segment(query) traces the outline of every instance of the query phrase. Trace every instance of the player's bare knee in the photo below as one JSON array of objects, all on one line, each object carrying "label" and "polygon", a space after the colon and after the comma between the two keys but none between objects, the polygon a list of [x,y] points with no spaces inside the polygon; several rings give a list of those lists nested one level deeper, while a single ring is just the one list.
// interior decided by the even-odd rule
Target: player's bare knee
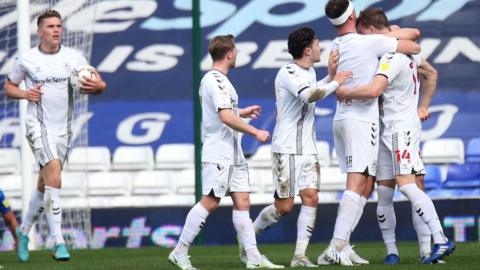
[{"label": "player's bare knee", "polygon": [[361,195],[366,198],[369,198],[373,192],[374,188],[374,185],[375,181],[373,177],[369,177],[368,179],[365,187],[364,190]]},{"label": "player's bare knee", "polygon": [[396,181],[399,186],[400,187],[404,185],[411,184],[415,183],[415,176],[413,175],[398,175],[400,176],[396,176]]},{"label": "player's bare knee", "polygon": [[384,186],[388,187],[392,189],[395,189],[395,184],[396,186],[395,180],[381,180],[376,183],[380,186]]},{"label": "player's bare knee", "polygon": [[233,193],[231,194],[234,206],[233,206],[235,210],[246,211],[248,211],[250,208],[250,203],[249,194],[244,192],[239,192],[241,193]]},{"label": "player's bare knee", "polygon": [[314,189],[303,192],[301,192],[300,196],[302,201],[302,205],[304,205],[312,207],[316,207],[318,204],[319,199],[318,198],[318,190]]},{"label": "player's bare knee", "polygon": [[294,203],[293,202],[293,198],[289,199],[277,199],[274,204],[279,214],[283,216],[288,214],[289,213],[293,210]]},{"label": "player's bare knee", "polygon": [[217,209],[219,205],[220,201],[220,198],[215,197],[211,196],[203,196],[200,201],[201,205],[210,213],[211,213]]},{"label": "player's bare knee", "polygon": [[416,181],[416,183],[419,189],[424,190],[425,190],[424,177],[423,175],[417,175],[415,179]]},{"label": "player's bare knee", "polygon": [[42,193],[44,193],[45,189],[45,183],[44,179],[41,174],[41,172],[38,177],[37,186],[37,190]]},{"label": "player's bare knee", "polygon": [[361,173],[348,173],[347,176],[347,189],[356,193],[361,194],[363,193],[366,186],[367,180],[367,176]]},{"label": "player's bare knee", "polygon": [[59,174],[51,174],[53,175],[49,175],[47,179],[45,181],[45,186],[47,186],[59,189],[61,188],[61,175]]},{"label": "player's bare knee", "polygon": [[288,214],[292,211],[293,207],[293,205],[283,205],[279,208],[277,208],[277,210],[280,214],[280,215],[284,216]]}]

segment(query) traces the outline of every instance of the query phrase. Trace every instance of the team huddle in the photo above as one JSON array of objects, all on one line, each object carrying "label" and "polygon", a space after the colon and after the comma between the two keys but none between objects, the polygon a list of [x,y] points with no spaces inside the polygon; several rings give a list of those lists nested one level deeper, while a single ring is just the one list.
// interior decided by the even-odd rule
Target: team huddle
[{"label": "team huddle", "polygon": [[[276,122],[271,145],[272,172],[274,187],[274,202],[262,210],[252,223],[249,212],[249,180],[247,163],[243,155],[238,136],[239,132],[250,134],[263,144],[269,140],[269,131],[259,130],[245,122],[240,118],[257,118],[261,112],[260,105],[238,108],[238,94],[226,75],[235,65],[237,50],[232,35],[216,36],[209,43],[209,52],[213,61],[212,70],[204,75],[200,88],[203,120],[202,125],[203,144],[202,157],[203,197],[189,212],[177,244],[167,258],[171,263],[184,270],[194,270],[188,254],[189,247],[202,228],[207,218],[218,206],[222,197],[230,195],[233,201],[232,217],[240,249],[240,258],[247,269],[264,268],[270,269],[285,268],[270,261],[257,247],[256,236],[262,234],[292,210],[295,196],[300,195],[301,207],[297,224],[297,240],[290,267],[314,267],[331,264],[350,266],[370,263],[355,252],[350,243],[350,236],[362,216],[364,207],[373,190],[376,181],[378,194],[377,217],[387,251],[384,264],[399,264],[400,258],[396,244],[393,199],[395,184],[412,205],[412,216],[419,243],[420,262],[425,264],[444,263],[443,259],[455,250],[455,244],[446,238],[432,201],[423,190],[424,167],[420,153],[421,121],[429,119],[428,107],[436,88],[437,72],[430,64],[418,56],[421,49],[415,41],[420,35],[418,30],[390,25],[382,9],[368,8],[357,15],[350,0],[328,0],[324,11],[337,33],[330,53],[328,74],[318,81],[313,65],[320,61],[320,43],[312,28],[304,27],[291,32],[288,37],[288,51],[294,60],[280,68],[275,79]],[[341,171],[347,174],[346,188],[340,201],[332,239],[328,247],[319,255],[316,264],[305,255],[314,228],[320,183],[320,167],[317,154],[314,112],[316,102],[333,93],[337,96],[337,107],[333,122],[334,143]]]},{"label": "team huddle", "polygon": [[[320,61],[321,50],[319,40],[311,28],[304,27],[291,32],[288,37],[288,51],[294,60],[280,68],[275,79],[276,123],[271,142],[272,175],[275,189],[273,203],[264,208],[253,222],[250,216],[250,182],[247,163],[241,147],[240,133],[246,133],[263,143],[270,141],[270,133],[246,123],[242,118],[256,119],[262,112],[258,104],[239,109],[237,92],[227,77],[229,71],[235,67],[237,52],[233,35],[216,36],[210,41],[208,49],[213,61],[212,69],[204,75],[199,91],[202,108],[202,134],[203,138],[202,161],[202,198],[189,212],[177,244],[167,259],[182,270],[194,270],[187,251],[209,216],[218,207],[222,197],[230,195],[233,202],[232,218],[240,248],[240,259],[248,269],[263,268],[272,269],[285,268],[270,261],[257,247],[256,237],[265,232],[293,209],[295,196],[300,195],[301,207],[297,224],[297,239],[293,256],[290,262],[290,267],[315,267],[319,265],[338,264],[348,266],[370,263],[354,251],[350,243],[350,236],[362,216],[364,207],[373,190],[376,181],[378,194],[377,217],[387,251],[384,264],[399,264],[400,258],[396,245],[393,197],[396,184],[404,196],[411,202],[413,223],[418,236],[420,261],[425,264],[440,263],[456,249],[454,243],[446,238],[432,201],[423,190],[424,168],[420,153],[421,121],[429,118],[428,107],[435,91],[437,77],[436,70],[427,62],[419,57],[420,47],[415,41],[419,36],[419,30],[390,26],[382,9],[368,8],[357,15],[350,0],[329,0],[325,7],[325,13],[338,34],[331,49],[328,73],[319,81],[313,66]],[[62,213],[60,196],[61,174],[72,136],[71,128],[73,103],[73,91],[69,77],[75,67],[88,64],[85,58],[74,50],[61,45],[62,24],[60,13],[49,9],[39,17],[37,22],[40,44],[19,56],[5,83],[5,94],[12,98],[28,100],[26,134],[40,168],[37,189],[33,192],[28,209],[24,214],[21,225],[15,229],[18,256],[21,261],[28,261],[29,232],[41,213],[45,210],[51,234],[55,240],[53,259],[67,261],[70,257],[61,230]],[[316,102],[332,94],[336,94],[337,104],[333,125],[333,137],[341,171],[347,174],[346,188],[340,201],[333,234],[329,245],[313,263],[305,254],[315,225],[321,178],[316,142],[315,111]],[[106,84],[96,70],[91,70],[92,76],[80,79],[83,94],[97,94],[106,90]],[[23,80],[26,85],[26,92],[18,87]]]}]

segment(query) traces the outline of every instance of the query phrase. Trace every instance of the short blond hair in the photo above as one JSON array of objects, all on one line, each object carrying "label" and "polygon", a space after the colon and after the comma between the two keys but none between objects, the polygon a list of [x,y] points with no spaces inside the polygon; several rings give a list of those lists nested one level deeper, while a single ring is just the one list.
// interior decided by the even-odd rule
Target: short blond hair
[{"label": "short blond hair", "polygon": [[216,36],[210,41],[208,48],[209,54],[210,52],[211,57],[214,62],[217,61],[224,59],[226,55],[229,51],[233,51],[235,49],[234,36],[230,34],[226,35],[222,35]]}]

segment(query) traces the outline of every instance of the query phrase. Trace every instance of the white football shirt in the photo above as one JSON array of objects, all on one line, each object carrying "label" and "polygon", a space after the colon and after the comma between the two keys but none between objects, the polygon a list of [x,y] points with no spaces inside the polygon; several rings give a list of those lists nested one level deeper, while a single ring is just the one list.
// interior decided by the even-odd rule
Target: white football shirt
[{"label": "white football shirt", "polygon": [[283,66],[277,74],[275,81],[276,109],[276,123],[272,140],[272,152],[290,154],[316,154],[316,134],[314,114],[315,108],[315,102],[309,103],[305,103],[300,99],[299,94],[306,89],[317,87],[317,83],[315,70],[311,67],[306,69],[294,63],[290,63]]},{"label": "white football shirt", "polygon": [[26,121],[27,134],[33,138],[45,135],[62,136],[60,135],[70,134],[73,106],[73,92],[69,91],[68,82],[70,76],[74,68],[87,63],[86,59],[78,52],[68,47],[62,46],[58,52],[53,54],[44,53],[37,47],[32,48],[22,54],[16,59],[13,69],[8,75],[8,79],[13,83],[17,85],[24,81],[28,90],[36,85],[41,84],[42,95],[39,102],[28,101]]},{"label": "white football shirt", "polygon": [[417,111],[419,95],[419,88],[420,86],[417,73],[417,68],[421,63],[421,59],[418,55],[410,56],[399,53],[387,53],[381,59],[378,68],[377,75],[382,75],[387,77],[389,84],[383,93],[380,105],[380,114],[382,122],[384,126],[384,132],[396,132],[407,129],[421,129],[421,123]]},{"label": "white football shirt", "polygon": [[[353,76],[344,83],[343,86],[350,88],[368,84],[374,76],[378,66],[378,62],[383,54],[396,51],[398,41],[394,38],[388,37],[384,35],[362,35],[355,33],[350,33],[334,38],[332,49],[339,49],[340,60],[337,71],[353,71]],[[347,103],[341,103],[337,101],[337,105],[334,120],[349,119],[353,119],[377,123],[379,114],[378,107],[378,99],[374,98],[367,100],[353,100]]]},{"label": "white football shirt", "polygon": [[202,110],[202,137],[203,141],[202,158],[202,162],[216,163],[230,165],[238,165],[245,164],[246,160],[243,154],[239,132],[232,129],[223,123],[220,118],[218,112],[223,109],[231,109],[235,115],[239,116],[238,100],[238,96],[235,89],[227,77],[221,72],[217,70],[211,70],[203,76],[200,87],[200,94]]}]

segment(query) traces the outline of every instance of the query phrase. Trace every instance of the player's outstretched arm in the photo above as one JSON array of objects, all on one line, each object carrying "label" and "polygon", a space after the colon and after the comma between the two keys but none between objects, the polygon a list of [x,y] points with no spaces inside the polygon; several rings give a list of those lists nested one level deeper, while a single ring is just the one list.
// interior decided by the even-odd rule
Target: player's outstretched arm
[{"label": "player's outstretched arm", "polygon": [[96,69],[93,70],[93,71],[95,75],[91,78],[85,77],[87,78],[81,78],[80,80],[82,84],[82,88],[84,93],[91,94],[99,94],[103,92],[106,88],[106,83],[102,78]]},{"label": "player's outstretched arm", "polygon": [[410,40],[414,41],[418,39],[420,36],[420,30],[416,28],[401,28],[397,26],[391,26],[390,29],[391,31],[385,34],[385,35],[396,38],[400,40]]},{"label": "player's outstretched arm", "polygon": [[341,85],[349,78],[354,74],[349,71],[344,71],[336,74],[335,75],[332,81],[328,83],[323,85],[317,84],[317,88],[307,88],[301,92],[300,92],[299,96],[303,102],[308,103],[314,102],[318,100],[322,99],[326,97],[338,89],[339,86]]},{"label": "player's outstretched arm", "polygon": [[238,117],[229,109],[221,109],[218,113],[221,120],[224,124],[233,129],[240,132],[248,134],[254,136],[258,140],[264,143],[268,141],[270,136],[268,131],[258,129],[249,124],[245,123],[242,119]]},{"label": "player's outstretched arm", "polygon": [[341,100],[352,99],[367,99],[379,97],[383,92],[388,85],[388,79],[383,75],[376,75],[373,79],[369,84],[361,86],[348,89],[344,87],[340,87],[337,91],[337,99]]},{"label": "player's outstretched arm", "polygon": [[7,77],[4,84],[5,94],[6,96],[15,99],[28,99],[26,100],[35,102],[40,100],[40,97],[42,93],[41,90],[41,86],[43,85],[37,85],[25,91],[20,89],[17,84],[12,83]]},{"label": "player's outstretched arm", "polygon": [[418,73],[424,77],[422,84],[421,98],[419,102],[418,113],[421,120],[424,121],[431,117],[430,116],[428,110],[431,101],[436,90],[438,75],[437,70],[430,64],[426,60],[422,59],[421,63],[418,68]]},{"label": "player's outstretched arm", "polygon": [[421,48],[419,44],[415,43],[414,41],[408,40],[398,40],[398,42],[396,52],[398,52],[409,55],[413,55],[418,54],[421,52]]}]

